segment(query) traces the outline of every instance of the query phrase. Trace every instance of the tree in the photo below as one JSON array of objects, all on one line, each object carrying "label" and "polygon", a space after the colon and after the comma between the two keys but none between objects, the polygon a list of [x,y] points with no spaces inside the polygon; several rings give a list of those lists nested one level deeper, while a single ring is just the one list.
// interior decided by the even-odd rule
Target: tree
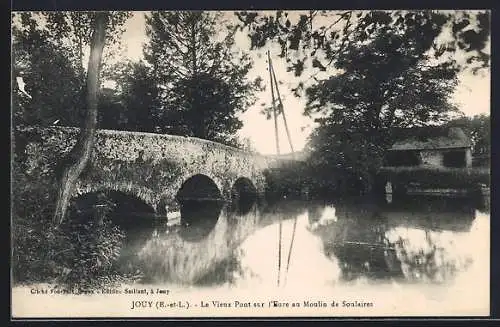
[{"label": "tree", "polygon": [[[489,13],[482,11],[458,11],[454,12],[426,11],[345,11],[337,12],[315,11],[292,13],[278,11],[273,14],[263,14],[252,12],[239,12],[240,29],[248,29],[252,49],[258,49],[273,41],[282,49],[279,56],[285,59],[296,76],[303,76],[305,71],[313,75],[303,77],[292,91],[298,96],[302,96],[305,89],[309,102],[305,114],[329,110],[333,107],[349,107],[344,114],[359,119],[366,118],[382,129],[393,122],[404,124],[422,124],[446,118],[442,113],[455,110],[447,102],[449,93],[454,87],[454,79],[459,70],[470,70],[475,73],[480,69],[489,67],[488,47],[490,32]],[[372,102],[364,111],[370,113],[364,117],[358,114],[360,100]],[[466,59],[460,62],[452,57],[457,51]],[[415,87],[400,90],[404,83]],[[317,80],[318,73],[322,73],[323,79]],[[393,107],[405,105],[397,111]],[[413,107],[417,107],[410,112],[404,110]],[[396,116],[405,120],[400,122]]]},{"label": "tree", "polygon": [[127,130],[128,118],[126,109],[123,103],[123,99],[121,95],[115,89],[111,88],[102,88],[98,98],[99,98],[98,105],[98,119],[97,119],[99,128],[103,129],[120,130]]},{"label": "tree", "polygon": [[[378,11],[363,12],[347,11],[332,13],[313,11],[300,14],[293,24],[289,13],[279,11],[272,15],[259,15],[255,13],[238,13],[242,28],[248,27],[252,48],[261,48],[268,41],[276,41],[281,50],[280,56],[288,61],[290,71],[302,79],[292,91],[298,96],[307,95],[306,115],[318,117],[319,126],[311,136],[309,144],[316,166],[313,171],[332,172],[339,167],[347,174],[354,174],[354,180],[366,181],[376,172],[382,161],[383,152],[390,140],[391,128],[445,123],[458,111],[449,101],[457,82],[457,72],[469,69],[473,72],[488,67],[489,15],[484,12],[444,12],[422,11],[407,12],[397,11],[392,12]],[[466,60],[459,62],[452,57],[455,51],[463,52]],[[442,42],[439,37],[447,33],[452,34],[448,41]],[[313,24],[329,16],[328,24],[318,25]],[[305,71],[309,73],[309,78],[303,76]],[[295,60],[291,60],[291,53],[295,55]]]},{"label": "tree", "polygon": [[[13,92],[13,112],[16,119],[15,123],[50,125],[57,121],[57,125],[74,126],[79,126],[85,114],[85,82],[86,74],[85,69],[84,56],[90,44],[91,28],[97,12],[20,12],[13,15],[12,29],[13,47],[13,81],[21,77],[27,91],[31,98]],[[108,36],[106,42],[109,50],[105,52],[102,67],[104,71],[109,70],[116,53],[125,20],[131,15],[126,12],[110,12],[110,18],[107,24]]]},{"label": "tree", "polygon": [[[57,121],[62,125],[73,126],[78,126],[82,107],[81,95],[82,77],[76,72],[67,56],[49,40],[48,32],[39,28],[38,24],[33,14],[24,12],[19,14],[19,24],[13,24],[12,35],[13,40],[12,47],[12,79],[16,92],[13,92],[13,112],[16,124],[27,124],[50,125]],[[26,95],[19,92],[18,81],[22,82]]]},{"label": "tree", "polygon": [[61,177],[56,206],[53,219],[56,224],[60,224],[64,219],[70,197],[76,182],[87,163],[90,157],[94,143],[97,126],[99,77],[101,65],[102,54],[105,42],[106,25],[108,21],[108,13],[101,12],[96,14],[92,36],[90,56],[88,66],[86,87],[87,85],[86,96],[88,109],[84,123],[80,131],[77,143],[71,151],[69,155],[69,160],[62,173]]},{"label": "tree", "polygon": [[[330,118],[319,122],[340,125],[346,125],[373,138],[378,136],[377,132],[388,131],[393,127],[406,127],[447,121],[450,114],[459,110],[450,104],[450,97],[457,83],[458,70],[451,61],[433,64],[428,55],[434,41],[440,32],[445,19],[438,14],[427,12],[418,12],[411,16],[414,22],[410,24],[406,23],[383,24],[376,29],[368,40],[362,23],[349,36],[351,41],[337,54],[334,67],[341,72],[315,84],[306,90],[308,101],[305,114],[320,113]],[[393,20],[389,13],[378,13],[375,19],[385,21]]]},{"label": "tree", "polygon": [[157,133],[165,130],[167,126],[175,126],[176,122],[171,114],[167,117],[173,120],[171,122],[166,121],[166,117],[162,115],[160,98],[159,97],[161,91],[154,77],[153,68],[143,61],[136,62],[128,61],[122,61],[113,66],[113,72],[108,76],[109,80],[115,83],[114,89],[106,89],[106,92],[102,94],[102,101],[100,101],[100,112],[99,123],[102,128]]},{"label": "tree", "polygon": [[383,162],[384,147],[378,144],[361,132],[356,129],[345,125],[339,126],[325,122],[321,124],[313,130],[306,145],[307,149],[310,153],[308,165],[309,170],[309,174],[314,181],[315,186],[319,188],[322,192],[334,190],[338,191],[343,194],[358,191],[364,192],[370,190],[374,181],[374,176]]},{"label": "tree", "polygon": [[[90,47],[92,37],[94,22],[97,18],[98,12],[90,11],[70,11],[66,12],[58,11],[42,12],[38,14],[46,21],[46,29],[50,38],[59,48],[64,50],[68,55],[77,71],[83,73],[85,70],[85,63],[84,56],[86,49]],[[106,25],[107,35],[105,47],[103,54],[102,73],[109,74],[108,69],[112,67],[110,63],[120,50],[120,37],[124,31],[124,23],[132,14],[126,11],[111,11]]]},{"label": "tree", "polygon": [[448,126],[453,127],[461,127],[468,135],[472,143],[472,154],[475,156],[489,156],[491,153],[491,120],[489,115],[483,114],[478,115],[474,115],[473,117],[468,117],[464,116],[453,120],[448,123]]},{"label": "tree", "polygon": [[255,102],[254,92],[259,88],[260,80],[249,81],[246,76],[253,64],[248,55],[239,55],[233,50],[235,29],[229,25],[223,28],[222,13],[193,12],[154,12],[147,16],[147,34],[150,40],[145,50],[145,59],[152,68],[159,90],[158,98],[162,108],[161,119],[161,131],[165,133],[193,136],[233,145],[236,143],[235,132],[243,126],[236,114],[243,112]]},{"label": "tree", "polygon": [[125,70],[118,79],[118,85],[120,85],[123,102],[128,120],[126,125],[128,130],[147,132],[158,132],[164,129],[161,113],[161,103],[159,99],[160,89],[157,82],[154,77],[155,76],[150,66],[141,61],[137,63],[127,63]]}]

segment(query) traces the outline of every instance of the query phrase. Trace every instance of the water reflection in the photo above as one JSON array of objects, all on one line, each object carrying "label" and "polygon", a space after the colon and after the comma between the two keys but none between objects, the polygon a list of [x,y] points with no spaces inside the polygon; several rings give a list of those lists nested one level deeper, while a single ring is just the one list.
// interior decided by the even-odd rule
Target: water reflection
[{"label": "water reflection", "polygon": [[[140,250],[136,250],[136,262],[145,273],[149,282],[174,282],[197,284],[265,285],[276,285],[279,276],[288,284],[303,287],[349,283],[361,280],[371,283],[389,281],[399,283],[439,283],[448,282],[470,268],[477,256],[474,240],[488,235],[489,215],[483,213],[479,214],[474,203],[463,199],[417,198],[404,201],[380,202],[367,198],[359,197],[335,202],[313,201],[282,201],[261,209],[255,202],[246,214],[227,207],[217,208],[220,212],[214,226],[209,226],[199,233],[196,242],[185,238],[185,226],[180,225],[174,226],[155,227],[155,231],[143,239]],[[294,223],[296,227],[293,251],[289,249]],[[471,230],[474,225],[483,228],[473,236]],[[193,215],[204,216],[211,214],[193,211]],[[280,220],[281,224],[281,243],[279,236]],[[479,254],[488,257],[488,253]]]},{"label": "water reflection", "polygon": [[464,271],[471,262],[471,258],[463,258],[453,242],[463,238],[462,234],[468,231],[475,216],[475,208],[462,200],[427,198],[420,198],[413,201],[391,203],[391,205],[380,205],[359,199],[333,205],[320,206],[309,210],[310,229],[323,240],[325,254],[338,260],[342,273],[342,279],[348,281],[363,277],[370,279],[404,279],[408,281],[422,280],[436,282],[448,281],[457,271]]}]

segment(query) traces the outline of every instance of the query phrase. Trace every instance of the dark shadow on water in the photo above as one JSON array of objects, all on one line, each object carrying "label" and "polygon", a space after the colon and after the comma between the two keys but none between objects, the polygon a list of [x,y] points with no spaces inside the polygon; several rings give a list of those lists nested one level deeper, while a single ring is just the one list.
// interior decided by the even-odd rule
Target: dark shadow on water
[{"label": "dark shadow on water", "polygon": [[245,215],[250,212],[253,207],[257,201],[257,191],[255,187],[251,181],[246,178],[242,177],[237,179],[233,186],[231,190],[231,211],[238,215],[238,216]]},{"label": "dark shadow on water", "polygon": [[217,223],[223,207],[223,203],[216,201],[185,200],[180,202],[181,208],[181,223],[180,236],[189,241],[198,241],[204,239],[213,229]]},{"label": "dark shadow on water", "polygon": [[406,198],[404,201],[397,201],[390,204],[381,205],[381,213],[387,217],[390,226],[404,225],[404,226],[429,230],[446,230],[454,232],[465,232],[469,230],[475,216],[477,205],[474,199],[466,198],[447,198],[419,196]]}]

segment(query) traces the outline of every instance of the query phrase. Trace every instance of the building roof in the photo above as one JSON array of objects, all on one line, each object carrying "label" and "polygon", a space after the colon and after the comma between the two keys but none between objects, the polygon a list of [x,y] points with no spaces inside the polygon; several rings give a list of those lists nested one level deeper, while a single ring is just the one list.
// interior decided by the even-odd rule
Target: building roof
[{"label": "building roof", "polygon": [[471,146],[471,142],[462,129],[457,127],[446,128],[440,127],[420,127],[416,128],[398,129],[393,134],[395,141],[390,149],[391,151],[414,150],[446,149],[457,148],[467,148]]}]

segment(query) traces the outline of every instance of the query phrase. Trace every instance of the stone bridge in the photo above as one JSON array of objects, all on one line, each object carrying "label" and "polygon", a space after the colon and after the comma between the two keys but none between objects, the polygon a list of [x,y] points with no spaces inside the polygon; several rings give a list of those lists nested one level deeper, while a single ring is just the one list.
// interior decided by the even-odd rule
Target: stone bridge
[{"label": "stone bridge", "polygon": [[[140,199],[153,208],[157,214],[164,214],[166,206],[175,206],[179,199],[187,200],[200,199],[219,201],[229,203],[238,195],[238,191],[253,192],[257,199],[262,198],[265,190],[265,177],[263,172],[277,162],[268,157],[198,138],[136,132],[104,130],[98,130],[94,150],[88,163],[78,182],[74,196],[101,191],[116,191],[130,195]],[[77,128],[57,127],[42,128],[36,127],[18,127],[15,143],[17,148],[16,153],[20,153],[28,175],[35,171],[50,172],[57,170],[56,166],[75,144],[79,130]]]}]

